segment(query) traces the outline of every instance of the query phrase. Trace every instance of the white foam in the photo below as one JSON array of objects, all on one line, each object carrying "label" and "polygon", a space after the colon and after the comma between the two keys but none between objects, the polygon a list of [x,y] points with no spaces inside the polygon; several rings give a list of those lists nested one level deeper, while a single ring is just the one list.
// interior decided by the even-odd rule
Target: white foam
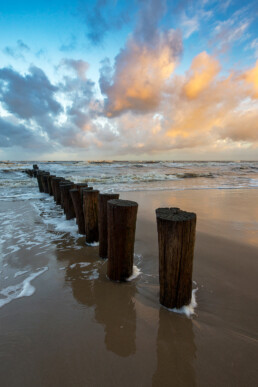
[{"label": "white foam", "polygon": [[95,242],[89,243],[86,242],[86,245],[89,246],[94,247],[99,246],[99,242]]},{"label": "white foam", "polygon": [[82,268],[90,265],[90,263],[88,262],[79,262],[81,263],[76,263],[69,266],[70,268],[74,268],[78,265]]},{"label": "white foam", "polygon": [[16,245],[12,245],[14,246],[10,246],[5,249],[13,250],[9,253],[7,254],[11,254],[20,250],[20,247]]},{"label": "white foam", "polygon": [[91,273],[87,278],[89,280],[94,280],[99,278],[99,274],[97,269],[93,269]]},{"label": "white foam", "polygon": [[135,265],[133,265],[133,272],[131,276],[126,279],[126,281],[131,281],[138,277],[141,273],[140,269]]},{"label": "white foam", "polygon": [[190,304],[186,306],[184,306],[178,309],[176,308],[171,308],[173,309],[165,308],[168,309],[170,311],[181,314],[185,314],[188,318],[189,317],[195,313],[194,309],[197,307],[196,297],[195,293],[197,292],[198,288],[193,290],[192,291],[192,296]]},{"label": "white foam", "polygon": [[25,270],[23,271],[19,271],[14,274],[14,278],[15,278],[29,272],[29,270]]},{"label": "white foam", "polygon": [[35,287],[31,285],[31,281],[48,270],[48,267],[44,267],[40,269],[39,269],[35,272],[30,274],[30,276],[25,279],[24,280],[24,281],[16,285],[10,286],[0,291],[0,296],[5,298],[0,298],[0,307],[2,307],[15,299],[26,297],[33,295],[35,291]]}]

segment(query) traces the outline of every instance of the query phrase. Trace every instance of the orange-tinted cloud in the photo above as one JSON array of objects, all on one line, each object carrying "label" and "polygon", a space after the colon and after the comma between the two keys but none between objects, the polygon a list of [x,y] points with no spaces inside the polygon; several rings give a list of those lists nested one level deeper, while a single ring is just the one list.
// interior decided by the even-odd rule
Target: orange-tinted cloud
[{"label": "orange-tinted cloud", "polygon": [[113,78],[108,80],[104,75],[101,79],[100,83],[102,91],[107,97],[106,102],[106,113],[108,117],[113,117],[129,110],[136,112],[146,112],[154,110],[158,107],[164,87],[165,83],[169,78],[174,70],[178,57],[181,52],[181,38],[175,31],[171,30],[166,32],[161,32],[156,35],[152,45],[140,43],[133,37],[129,39],[125,47],[116,58]]},{"label": "orange-tinted cloud", "polygon": [[[258,120],[257,105],[255,98],[256,67],[241,73],[232,71],[226,76],[220,76],[220,70],[221,66],[218,60],[204,52],[193,59],[192,65],[185,75],[173,75],[167,78],[168,71],[163,73],[159,70],[160,78],[166,80],[158,85],[154,82],[150,87],[151,93],[147,94],[144,80],[145,74],[141,73],[136,85],[132,80],[124,79],[127,68],[129,75],[138,74],[141,63],[128,62],[128,67],[123,67],[121,74],[121,84],[117,83],[114,94],[109,93],[110,101],[122,101],[121,109],[119,115],[113,110],[112,118],[109,122],[116,127],[116,134],[108,144],[108,148],[115,150],[121,155],[130,154],[140,155],[149,154],[160,154],[181,149],[185,152],[195,149],[210,151],[212,155],[218,152],[242,152],[245,156],[249,148],[253,153],[258,144],[258,135],[257,124]],[[148,100],[148,110],[130,104],[129,96],[136,98],[135,104]],[[163,68],[155,57],[155,70]],[[96,129],[96,136],[102,135],[103,131]],[[125,105],[131,108],[124,109]]]},{"label": "orange-tinted cloud", "polygon": [[207,89],[216,76],[220,70],[220,66],[218,61],[209,55],[205,52],[202,52],[193,59],[188,75],[188,79],[184,87],[184,93],[189,99],[193,99],[197,97],[203,90]]},{"label": "orange-tinted cloud", "polygon": [[256,65],[251,69],[245,72],[245,73],[243,76],[244,80],[249,84],[251,85],[253,94],[252,96],[255,98],[258,98],[258,59],[256,62]]}]

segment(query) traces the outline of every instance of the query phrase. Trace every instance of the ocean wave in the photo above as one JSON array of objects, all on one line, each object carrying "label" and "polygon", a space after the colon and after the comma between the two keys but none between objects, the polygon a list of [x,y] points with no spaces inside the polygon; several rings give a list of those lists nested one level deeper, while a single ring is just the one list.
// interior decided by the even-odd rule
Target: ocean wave
[{"label": "ocean wave", "polygon": [[209,178],[213,178],[215,177],[214,174],[210,173],[198,173],[190,172],[186,172],[184,173],[178,173],[175,175],[179,178],[196,178],[200,177]]}]

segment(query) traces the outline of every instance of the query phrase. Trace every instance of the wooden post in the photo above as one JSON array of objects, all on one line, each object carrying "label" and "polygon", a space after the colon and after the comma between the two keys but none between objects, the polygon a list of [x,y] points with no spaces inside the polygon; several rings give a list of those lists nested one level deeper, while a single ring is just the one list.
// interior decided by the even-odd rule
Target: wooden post
[{"label": "wooden post", "polygon": [[33,175],[35,177],[37,177],[37,173],[39,169],[37,164],[33,164],[32,176]]},{"label": "wooden post", "polygon": [[53,196],[52,184],[51,181],[53,177],[56,177],[56,175],[48,175],[48,181],[47,179],[48,187],[49,195],[52,196]]},{"label": "wooden post", "polygon": [[75,184],[77,189],[81,190],[82,189],[88,187],[88,183],[84,182],[86,183],[77,183]]},{"label": "wooden post", "polygon": [[89,190],[93,190],[93,187],[83,186],[77,186],[79,190],[82,204],[83,207],[84,205],[84,200],[83,196],[84,190],[88,191]]},{"label": "wooden post", "polygon": [[83,204],[85,224],[86,240],[86,244],[90,244],[94,242],[98,242],[99,238],[98,227],[98,197],[99,191],[97,190],[88,190],[84,189],[83,192]]},{"label": "wooden post", "polygon": [[58,186],[59,182],[64,180],[64,178],[60,177],[54,177],[54,179],[53,177],[51,181],[52,185],[52,187],[54,199],[57,203],[57,189],[59,188]]},{"label": "wooden post", "polygon": [[78,226],[78,230],[79,234],[85,235],[85,223],[83,209],[80,192],[79,191],[78,189],[70,189],[70,196],[71,196],[75,212],[76,218],[76,222]]},{"label": "wooden post", "polygon": [[64,198],[63,194],[64,192],[63,187],[67,185],[67,184],[70,185],[72,184],[70,183],[74,184],[72,182],[65,180],[63,180],[59,182],[60,196],[60,202],[61,208],[65,209],[64,208]]},{"label": "wooden post", "polygon": [[111,280],[118,281],[124,281],[132,275],[133,269],[134,246],[136,223],[138,204],[133,201],[116,199],[108,201],[107,206],[108,232],[108,256],[107,275]]},{"label": "wooden post", "polygon": [[40,171],[39,171],[37,175],[37,178],[39,190],[40,192],[44,192],[42,183],[41,178],[41,174],[44,172]]},{"label": "wooden post", "polygon": [[76,217],[75,211],[72,199],[70,195],[70,189],[74,188],[74,184],[72,183],[70,183],[62,186],[63,196],[63,202],[64,210],[66,217],[67,221]]},{"label": "wooden post", "polygon": [[183,211],[178,208],[157,208],[156,213],[158,234],[159,254],[159,270],[160,292],[160,303],[168,308],[179,308],[190,303],[192,294],[192,272],[195,240],[196,220],[196,214]]},{"label": "wooden post", "polygon": [[108,241],[107,214],[107,202],[110,200],[115,199],[119,199],[119,194],[105,193],[100,193],[99,196],[99,211],[98,215],[99,229],[99,256],[102,258],[107,258],[108,250]]},{"label": "wooden post", "polygon": [[67,182],[63,177],[61,180],[57,181],[56,186],[56,204],[61,205],[61,189],[60,184],[64,183],[62,182]]},{"label": "wooden post", "polygon": [[46,193],[48,193],[48,187],[47,178],[49,174],[49,172],[43,172],[45,173],[41,174],[41,180],[43,188],[43,192]]}]

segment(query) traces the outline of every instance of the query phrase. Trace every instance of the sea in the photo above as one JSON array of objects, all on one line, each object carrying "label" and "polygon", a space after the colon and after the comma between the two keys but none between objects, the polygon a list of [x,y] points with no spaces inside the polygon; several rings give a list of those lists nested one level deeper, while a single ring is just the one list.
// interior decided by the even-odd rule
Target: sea
[{"label": "sea", "polygon": [[64,177],[76,183],[85,182],[102,192],[151,191],[167,190],[208,189],[253,189],[258,188],[258,161],[179,161],[67,161],[53,161],[40,162],[34,161],[15,161],[17,162],[3,161],[0,162],[0,200],[27,200],[32,194],[37,192],[37,180],[29,177],[21,171],[25,169],[32,168],[33,164],[37,164],[40,169],[47,171],[54,175]]}]

